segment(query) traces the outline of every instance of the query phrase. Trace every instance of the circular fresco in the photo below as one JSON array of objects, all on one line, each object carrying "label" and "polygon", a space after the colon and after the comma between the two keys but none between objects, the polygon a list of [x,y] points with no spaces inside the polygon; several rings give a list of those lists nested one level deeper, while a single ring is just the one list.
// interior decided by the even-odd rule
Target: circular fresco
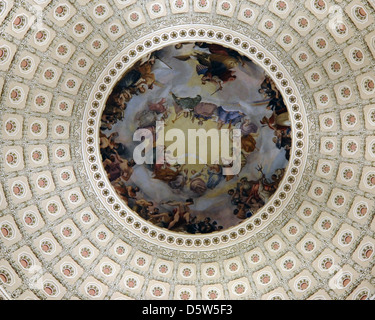
[{"label": "circular fresco", "polygon": [[281,94],[273,81],[260,66],[238,52],[220,45],[204,42],[186,42],[167,46],[144,57],[127,70],[115,87],[107,100],[101,119],[100,134],[100,147],[103,166],[114,189],[125,204],[142,218],[159,227],[188,234],[205,234],[228,229],[255,215],[269,200],[278,188],[288,165],[292,143],[291,123],[286,105]]}]

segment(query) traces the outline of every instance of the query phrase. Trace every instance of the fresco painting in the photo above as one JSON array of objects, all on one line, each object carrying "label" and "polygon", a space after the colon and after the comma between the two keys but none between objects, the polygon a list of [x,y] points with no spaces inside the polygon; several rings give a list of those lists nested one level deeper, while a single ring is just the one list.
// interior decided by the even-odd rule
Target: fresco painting
[{"label": "fresco painting", "polygon": [[[272,79],[253,61],[237,52],[219,45],[206,43],[181,43],[176,45],[171,45],[148,55],[134,64],[116,85],[106,103],[101,122],[100,143],[103,165],[113,187],[125,203],[142,218],[159,227],[178,232],[194,234],[218,232],[239,224],[256,214],[272,197],[282,180],[289,161],[292,140],[289,114],[284,100]],[[235,175],[223,175],[224,163],[190,164],[180,164],[158,163],[157,152],[153,163],[138,165],[133,158],[133,152],[139,142],[133,140],[135,131],[143,128],[150,130],[155,138],[150,148],[155,148],[157,121],[163,121],[165,132],[176,127],[188,137],[188,129],[229,129],[239,129],[241,133],[241,171]],[[186,159],[196,155],[186,154]],[[172,143],[166,141],[166,147]]]}]

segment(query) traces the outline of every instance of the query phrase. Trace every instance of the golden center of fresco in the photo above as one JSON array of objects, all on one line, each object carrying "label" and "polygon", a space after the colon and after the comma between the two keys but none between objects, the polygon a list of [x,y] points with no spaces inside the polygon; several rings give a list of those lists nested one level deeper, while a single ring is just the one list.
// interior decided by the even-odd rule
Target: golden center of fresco
[{"label": "golden center of fresco", "polygon": [[272,80],[263,69],[248,58],[220,45],[199,42],[170,45],[143,58],[128,70],[116,85],[107,101],[102,117],[100,135],[100,146],[103,164],[110,182],[123,201],[142,218],[160,227],[173,231],[194,234],[210,233],[227,229],[240,223],[254,215],[267,203],[280,184],[289,161],[292,139],[288,110],[281,94]]}]

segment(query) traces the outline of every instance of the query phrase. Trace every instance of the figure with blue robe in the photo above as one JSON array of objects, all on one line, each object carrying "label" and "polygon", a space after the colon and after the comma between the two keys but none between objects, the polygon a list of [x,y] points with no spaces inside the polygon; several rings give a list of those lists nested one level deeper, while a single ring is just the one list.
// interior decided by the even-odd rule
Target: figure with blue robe
[{"label": "figure with blue robe", "polygon": [[213,165],[208,167],[207,172],[208,175],[207,188],[212,189],[213,189],[220,183],[223,178],[222,171],[222,167],[219,165]]},{"label": "figure with blue robe", "polygon": [[233,126],[240,122],[246,115],[243,113],[239,111],[229,111],[225,110],[222,106],[219,106],[217,110],[218,114],[218,119],[219,125],[218,129],[221,129],[224,124],[229,124],[229,130],[233,124]]}]

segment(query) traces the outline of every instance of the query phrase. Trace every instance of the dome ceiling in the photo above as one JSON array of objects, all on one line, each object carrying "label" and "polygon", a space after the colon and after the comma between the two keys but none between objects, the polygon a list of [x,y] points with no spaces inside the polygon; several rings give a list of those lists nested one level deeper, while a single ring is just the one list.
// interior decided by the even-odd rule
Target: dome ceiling
[{"label": "dome ceiling", "polygon": [[[0,0],[0,131],[1,147],[0,178],[0,299],[367,299],[375,294],[374,248],[375,244],[374,196],[375,192],[375,44],[375,1],[279,0],[240,1],[230,0],[91,0],[64,1],[56,0]],[[158,50],[176,49],[182,43],[202,43],[220,45],[239,53],[270,77],[287,105],[292,133],[290,157],[282,183],[266,204],[255,214],[238,225],[207,234],[178,233],[150,223],[128,208],[112,186],[106,174],[100,149],[100,130],[107,100],[118,82],[141,60]],[[184,64],[191,62],[174,59]]]}]

